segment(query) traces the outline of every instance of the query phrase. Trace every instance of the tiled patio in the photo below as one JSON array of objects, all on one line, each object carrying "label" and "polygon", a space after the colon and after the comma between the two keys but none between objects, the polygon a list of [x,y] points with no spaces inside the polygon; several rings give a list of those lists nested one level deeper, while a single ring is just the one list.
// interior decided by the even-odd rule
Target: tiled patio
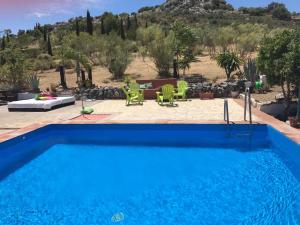
[{"label": "tiled patio", "polygon": [[[195,99],[190,101],[181,101],[177,102],[175,107],[166,106],[162,106],[158,105],[155,101],[146,101],[143,105],[139,105],[125,106],[124,101],[117,100],[115,101],[105,101],[98,104],[94,105],[95,113],[102,114],[111,114],[113,115],[105,120],[118,121],[146,121],[150,122],[155,121],[223,121],[224,111],[224,99],[206,100],[201,100]],[[231,121],[243,121],[243,108],[233,100],[229,98],[229,112]]]},{"label": "tiled patio", "polygon": [[[223,121],[224,100],[220,99],[210,100],[196,100],[177,102],[177,107],[160,106],[154,101],[147,101],[142,105],[138,105],[126,106],[124,100],[112,100],[89,102],[83,103],[87,106],[92,106],[95,110],[94,114],[110,114],[110,116],[103,118],[107,121],[156,121],[160,120],[177,121],[200,121]],[[25,127],[35,123],[56,123],[65,122],[80,115],[81,106],[81,102],[77,102],[76,105],[66,107],[47,112],[8,112],[7,107],[2,105],[0,108],[0,132],[4,132],[8,129],[17,129]],[[229,100],[230,121],[243,121],[243,108],[233,100]]]}]

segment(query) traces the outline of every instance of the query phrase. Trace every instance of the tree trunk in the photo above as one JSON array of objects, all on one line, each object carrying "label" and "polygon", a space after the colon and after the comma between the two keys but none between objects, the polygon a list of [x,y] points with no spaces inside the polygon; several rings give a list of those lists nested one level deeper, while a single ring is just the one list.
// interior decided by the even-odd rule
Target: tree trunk
[{"label": "tree trunk", "polygon": [[88,78],[91,83],[92,83],[93,78],[92,73],[92,68],[89,68],[88,71]]},{"label": "tree trunk", "polygon": [[67,87],[65,75],[65,71],[64,66],[60,66],[59,69],[60,73],[61,85],[64,86],[62,87],[66,89]]},{"label": "tree trunk", "polygon": [[173,62],[173,77],[177,79],[179,78],[178,69],[178,64],[176,59],[174,59]]},{"label": "tree trunk", "polygon": [[231,73],[226,69],[225,68],[226,77],[227,75],[227,80],[230,80],[231,77]]},{"label": "tree trunk", "polygon": [[81,79],[83,84],[84,84],[86,79],[85,76],[85,71],[83,70],[81,70]]},{"label": "tree trunk", "polygon": [[299,121],[300,117],[300,83],[298,86],[298,97],[297,112],[297,118]]}]

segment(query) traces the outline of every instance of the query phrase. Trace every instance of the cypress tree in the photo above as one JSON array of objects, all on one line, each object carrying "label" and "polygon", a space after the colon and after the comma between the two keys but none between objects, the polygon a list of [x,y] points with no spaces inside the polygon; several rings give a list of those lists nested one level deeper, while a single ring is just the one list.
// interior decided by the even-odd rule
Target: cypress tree
[{"label": "cypress tree", "polygon": [[138,23],[137,14],[134,14],[134,19],[136,28],[138,28]]},{"label": "cypress tree", "polygon": [[49,55],[53,56],[52,47],[51,42],[50,35],[48,35],[47,46],[47,50]]},{"label": "cypress tree", "polygon": [[127,39],[126,38],[124,29],[123,24],[123,20],[121,17],[120,22],[120,35],[123,40]]},{"label": "cypress tree", "polygon": [[90,33],[88,34],[93,35],[93,20],[91,16],[90,17],[90,13],[91,12],[87,11],[87,33]]},{"label": "cypress tree", "polygon": [[1,46],[2,51],[3,49],[4,51],[6,46],[5,43],[5,38],[3,36]]},{"label": "cypress tree", "polygon": [[127,16],[127,32],[131,27],[131,21],[129,16]]},{"label": "cypress tree", "polygon": [[47,40],[47,30],[45,26],[44,25],[43,32],[43,37],[45,43]]},{"label": "cypress tree", "polygon": [[105,33],[104,19],[102,16],[101,21],[101,34],[104,35]]},{"label": "cypress tree", "polygon": [[76,29],[76,35],[79,36],[80,36],[79,23],[78,19],[76,19],[76,25],[75,23]]},{"label": "cypress tree", "polygon": [[42,32],[40,23],[36,23],[38,24],[36,26],[38,30]]}]

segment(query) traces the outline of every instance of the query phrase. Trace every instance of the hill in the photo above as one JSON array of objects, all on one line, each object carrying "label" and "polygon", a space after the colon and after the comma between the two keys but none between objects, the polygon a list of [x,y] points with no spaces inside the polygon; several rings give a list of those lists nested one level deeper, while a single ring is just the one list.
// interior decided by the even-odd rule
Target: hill
[{"label": "hill", "polygon": [[[33,30],[20,30],[16,36],[8,32],[0,40],[0,85],[24,88],[23,82],[28,82],[26,75],[37,73],[41,80],[40,87],[45,88],[51,83],[59,83],[66,78],[71,87],[88,84],[76,82],[82,80],[92,80],[93,74],[95,85],[119,85],[123,80],[125,74],[135,78],[153,78],[157,76],[172,76],[172,67],[174,67],[174,47],[176,47],[174,40],[174,25],[178,22],[178,33],[182,32],[192,38],[183,38],[182,43],[189,39],[192,44],[183,52],[186,57],[179,61],[182,65],[180,73],[186,75],[200,74],[211,80],[224,77],[224,72],[217,65],[214,58],[221,51],[235,51],[241,58],[246,58],[256,54],[259,45],[264,36],[272,32],[276,33],[288,28],[293,28],[299,25],[299,14],[293,14],[291,19],[284,5],[277,3],[261,8],[243,8],[236,10],[224,0],[167,0],[164,4],[152,7],[144,7],[132,14],[124,13],[116,15],[108,12],[91,17],[88,11],[86,17],[72,18],[65,22],[42,25],[37,23]],[[35,85],[38,81],[31,77],[30,85]],[[14,74],[21,74],[16,79]],[[279,18],[274,17],[274,11]],[[16,67],[15,62],[21,64]],[[186,72],[190,65],[191,69]]]}]

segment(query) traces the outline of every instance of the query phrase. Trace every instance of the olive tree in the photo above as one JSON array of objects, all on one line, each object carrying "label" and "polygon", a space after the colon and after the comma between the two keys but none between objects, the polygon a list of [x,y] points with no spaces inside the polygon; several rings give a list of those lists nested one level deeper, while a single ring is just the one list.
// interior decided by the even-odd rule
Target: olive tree
[{"label": "olive tree", "polygon": [[99,54],[101,47],[102,43],[101,42],[103,38],[98,37],[94,35],[94,36],[84,32],[85,33],[81,33],[78,35],[71,35],[70,38],[70,47],[74,50],[76,54],[75,55],[74,60],[77,61],[77,66],[79,62],[88,72],[88,74],[90,82],[92,82],[93,77],[92,72],[92,67],[99,64]]},{"label": "olive tree", "polygon": [[128,41],[125,41],[114,32],[111,32],[103,41],[103,48],[100,53],[99,58],[101,64],[106,67],[113,76],[114,79],[120,79],[123,77],[128,66],[131,62],[131,55],[129,49],[129,45]]},{"label": "olive tree", "polygon": [[137,33],[137,39],[141,45],[140,51],[141,55],[145,58],[146,56],[152,59],[154,63],[159,76],[166,77],[170,76],[170,69],[173,62],[174,55],[173,50],[174,36],[172,33],[166,36],[165,32],[158,26],[151,26],[147,28],[140,28]]}]

